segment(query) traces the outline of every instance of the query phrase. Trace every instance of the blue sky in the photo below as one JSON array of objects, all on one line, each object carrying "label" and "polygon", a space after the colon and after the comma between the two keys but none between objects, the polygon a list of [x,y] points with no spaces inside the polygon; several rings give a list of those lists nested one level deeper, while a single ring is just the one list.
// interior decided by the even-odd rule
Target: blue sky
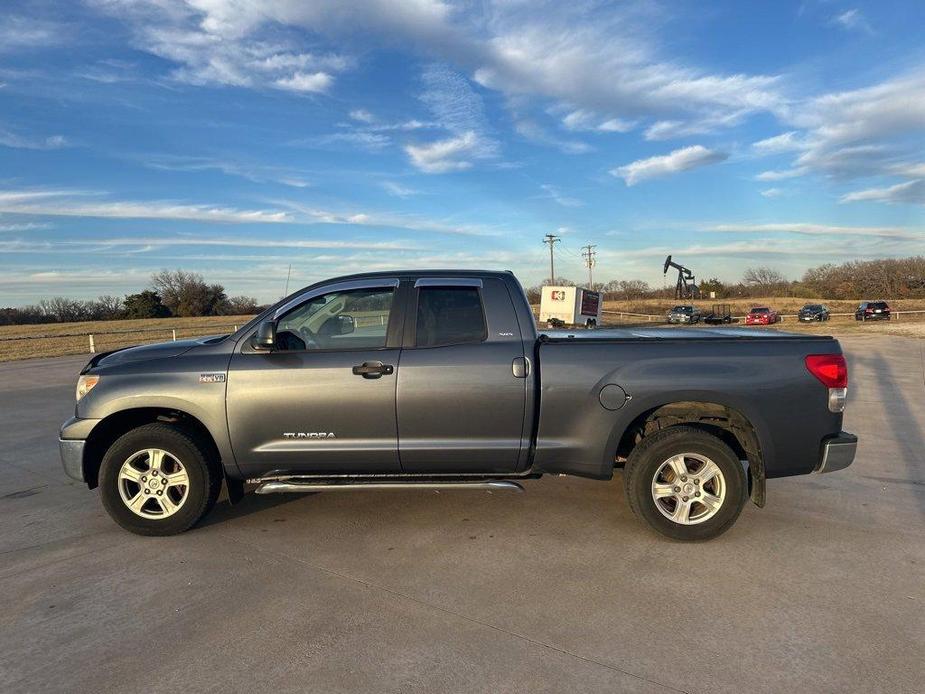
[{"label": "blue sky", "polygon": [[513,269],[525,284],[537,284],[549,273],[543,234],[558,233],[557,274],[582,280],[581,245],[597,244],[595,280],[640,279],[662,286],[661,262],[669,251],[701,276],[737,280],[747,265],[767,264],[794,278],[818,263],[925,253],[925,3],[824,0],[749,2],[598,2],[313,0],[94,0],[66,3],[6,1],[0,21],[0,305],[20,305],[54,295],[82,297],[138,291],[159,268],[184,268],[266,302],[281,296],[290,262],[293,287],[346,272],[399,267],[478,267]]}]

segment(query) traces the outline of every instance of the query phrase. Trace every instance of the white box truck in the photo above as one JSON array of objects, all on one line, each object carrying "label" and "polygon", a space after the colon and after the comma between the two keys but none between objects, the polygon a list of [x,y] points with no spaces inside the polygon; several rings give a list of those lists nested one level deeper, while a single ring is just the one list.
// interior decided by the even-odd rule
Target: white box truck
[{"label": "white box truck", "polygon": [[602,294],[581,287],[555,286],[544,286],[542,290],[539,321],[553,327],[560,325],[579,325],[587,327],[595,327],[601,322],[602,300]]}]

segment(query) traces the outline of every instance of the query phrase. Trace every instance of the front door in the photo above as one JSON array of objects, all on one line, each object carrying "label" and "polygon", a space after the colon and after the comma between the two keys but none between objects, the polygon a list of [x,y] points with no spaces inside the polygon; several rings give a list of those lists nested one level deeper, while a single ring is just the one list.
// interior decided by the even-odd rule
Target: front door
[{"label": "front door", "polygon": [[395,399],[399,358],[400,322],[393,308],[398,281],[388,279],[363,283],[346,283],[310,292],[290,306],[281,308],[277,320],[277,348],[269,353],[252,350],[248,340],[233,356],[229,369],[227,389],[227,416],[233,449],[238,465],[250,478],[271,472],[343,474],[369,472],[399,472]]}]

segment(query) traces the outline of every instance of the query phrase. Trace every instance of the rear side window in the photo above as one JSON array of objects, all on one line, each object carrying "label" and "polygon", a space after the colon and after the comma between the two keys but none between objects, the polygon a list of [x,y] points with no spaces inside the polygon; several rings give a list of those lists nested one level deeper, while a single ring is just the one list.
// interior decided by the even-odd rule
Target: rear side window
[{"label": "rear side window", "polygon": [[486,323],[479,290],[474,287],[420,287],[419,292],[416,327],[416,346],[425,347],[482,342],[487,336]]}]

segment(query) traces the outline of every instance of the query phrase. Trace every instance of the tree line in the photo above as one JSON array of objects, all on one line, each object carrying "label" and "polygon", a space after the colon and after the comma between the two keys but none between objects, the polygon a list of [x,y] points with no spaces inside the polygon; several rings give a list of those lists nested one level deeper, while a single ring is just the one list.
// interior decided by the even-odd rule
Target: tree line
[{"label": "tree line", "polygon": [[228,297],[222,284],[207,284],[201,274],[177,270],[165,270],[152,275],[150,288],[122,297],[103,295],[94,300],[78,300],[62,297],[45,298],[37,304],[15,308],[0,308],[0,325],[154,318],[236,315],[253,315],[262,309],[255,298],[244,296]]},{"label": "tree line", "polygon": [[[237,315],[253,315],[263,309],[254,298],[245,296],[228,297],[222,284],[207,284],[201,274],[176,270],[165,270],[152,275],[151,286],[141,292],[120,297],[106,295],[87,301],[59,297],[43,300],[34,305],[17,308],[0,308],[0,325],[150,318]],[[807,270],[799,280],[790,280],[782,273],[768,266],[748,267],[738,282],[724,282],[716,278],[700,281],[699,286],[705,299],[713,292],[717,298],[797,297],[814,299],[884,299],[925,298],[925,255],[906,258],[854,261],[838,264],[825,264]],[[613,280],[605,283],[595,283],[593,289],[604,292],[606,300],[635,300],[649,298],[673,298],[675,288],[654,288],[642,280]],[[531,303],[540,303],[542,284],[526,290]],[[575,281],[560,277],[544,285],[575,286]]]},{"label": "tree line", "polygon": [[[712,291],[716,298],[796,297],[813,299],[846,300],[925,298],[925,255],[906,258],[847,262],[840,264],[826,264],[808,269],[799,280],[792,280],[776,269],[766,266],[748,267],[738,282],[724,282],[714,277],[700,282],[699,287],[704,298],[709,298]],[[673,298],[675,287],[655,288],[641,280],[613,280],[605,283],[595,283],[592,289],[603,292],[606,300],[636,300],[650,298]],[[560,277],[528,289],[527,293],[531,303],[539,303],[543,285],[574,286],[579,283]]]}]

